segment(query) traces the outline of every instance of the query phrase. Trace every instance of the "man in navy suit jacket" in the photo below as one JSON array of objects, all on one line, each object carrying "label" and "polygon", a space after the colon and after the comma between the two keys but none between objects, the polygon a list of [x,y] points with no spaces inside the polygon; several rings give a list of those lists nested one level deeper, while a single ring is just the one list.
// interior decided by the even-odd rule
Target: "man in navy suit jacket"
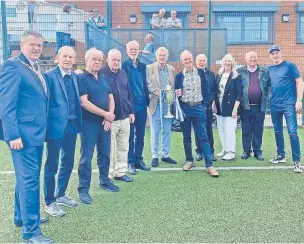
[{"label": "man in navy suit jacket", "polygon": [[46,81],[42,75],[37,63],[42,51],[43,38],[38,32],[32,31],[26,31],[22,34],[20,45],[21,49],[21,53],[15,57],[9,59],[4,63],[0,69],[0,116],[2,123],[4,135],[4,139],[10,148],[16,175],[15,202],[15,209],[14,220],[16,225],[22,227],[23,239],[25,243],[53,243],[53,240],[45,237],[42,233],[40,227],[40,173],[43,150],[43,145],[46,135],[48,90]]},{"label": "man in navy suit jacket", "polygon": [[[78,203],[65,195],[74,164],[74,158],[77,135],[81,127],[81,111],[80,102],[77,79],[77,75],[72,70],[74,63],[75,65],[76,55],[74,49],[68,46],[60,48],[57,56],[58,66],[44,73],[48,79],[49,83],[50,98],[49,103],[48,121],[47,132],[47,157],[45,165],[44,176],[45,211],[53,216],[62,216],[66,213],[57,205],[62,205],[70,207],[75,207]],[[55,176],[58,170],[59,156],[61,151],[60,162],[61,160],[58,176],[58,182],[55,194]]]}]

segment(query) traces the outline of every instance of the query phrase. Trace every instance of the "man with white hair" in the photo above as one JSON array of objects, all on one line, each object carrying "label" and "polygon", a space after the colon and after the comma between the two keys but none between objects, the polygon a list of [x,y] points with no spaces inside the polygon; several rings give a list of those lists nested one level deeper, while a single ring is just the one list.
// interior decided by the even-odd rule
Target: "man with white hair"
[{"label": "man with white hair", "polygon": [[122,68],[127,74],[133,97],[133,101],[135,118],[135,123],[131,124],[130,132],[129,145],[128,161],[129,165],[129,173],[134,175],[136,172],[136,168],[147,171],[151,170],[151,168],[146,166],[143,160],[143,156],[145,129],[146,122],[147,118],[147,106],[149,106],[150,99],[149,96],[149,92],[146,79],[146,65],[138,60],[139,48],[139,43],[134,40],[127,43],[126,48],[128,59],[125,60],[122,65]]},{"label": "man with white hair", "polygon": [[[213,128],[212,126],[213,118],[212,103],[214,99],[216,82],[214,72],[206,68],[207,60],[207,58],[205,54],[199,54],[196,58],[196,68],[204,70],[206,78],[207,83],[208,82],[210,89],[211,94],[209,102],[206,105],[207,110],[206,113],[206,126],[208,138],[209,141],[212,154],[212,161],[217,161],[217,160],[214,154],[215,151],[214,146]],[[199,147],[199,143],[196,136],[195,137],[196,147],[197,156],[196,154],[196,159],[197,161],[201,161],[203,157],[201,150]]]},{"label": "man with white hair", "polygon": [[109,173],[109,178],[119,180],[126,182],[131,182],[133,179],[126,174],[128,170],[128,153],[129,147],[130,125],[135,121],[132,95],[127,75],[124,70],[121,69],[121,52],[117,49],[112,49],[108,52],[107,63],[101,70],[101,74],[103,74],[109,83],[111,88],[115,103],[115,112],[114,110],[115,119],[112,124],[111,135],[111,157]]},{"label": "man with white hair", "polygon": [[164,17],[166,11],[163,8],[159,10],[159,14],[153,14],[152,17],[151,25],[153,29],[158,29],[167,27],[166,26],[166,19]]},{"label": "man with white hair", "polygon": [[86,52],[85,57],[86,67],[82,74],[79,77],[79,91],[82,109],[83,119],[83,126],[81,134],[80,132],[81,143],[80,158],[78,170],[79,180],[78,193],[79,191],[79,198],[82,203],[89,204],[91,203],[91,198],[89,194],[92,170],[91,163],[95,147],[97,148],[97,163],[99,171],[100,187],[111,192],[119,192],[119,187],[113,184],[108,176],[110,161],[110,147],[111,133],[110,129],[115,118],[114,111],[115,107],[114,100],[111,88],[104,76],[99,73],[103,58],[103,53],[95,48],[91,48]]},{"label": "man with white hair", "polygon": [[174,85],[175,71],[174,67],[166,63],[168,59],[168,50],[164,47],[159,47],[156,52],[156,62],[152,64],[147,66],[147,80],[149,91],[151,95],[150,105],[148,110],[149,112],[150,127],[151,137],[152,167],[157,167],[159,163],[159,137],[161,131],[162,137],[162,149],[161,151],[162,155],[161,160],[170,164],[176,164],[176,161],[169,157],[170,149],[171,132],[171,128],[172,118],[166,118],[163,116],[167,113],[168,107],[164,102],[165,102],[163,98],[164,93],[160,93],[167,88],[173,89]]},{"label": "man with white hair", "polygon": [[183,167],[184,171],[189,171],[193,166],[194,159],[192,154],[191,139],[191,127],[192,125],[198,139],[200,147],[205,159],[206,171],[213,177],[218,177],[219,175],[215,168],[213,166],[211,150],[206,131],[206,103],[209,102],[210,93],[210,89],[203,70],[195,68],[193,64],[193,57],[192,53],[186,50],[181,53],[180,58],[184,67],[183,71],[178,74],[175,79],[175,88],[179,97],[179,103],[184,115],[184,119],[181,123],[183,138],[184,148],[186,156],[186,161]]},{"label": "man with white hair", "polygon": [[251,155],[252,150],[255,158],[260,161],[263,161],[264,159],[262,155],[262,141],[264,124],[265,114],[266,109],[269,90],[270,81],[268,71],[265,67],[258,65],[258,61],[257,52],[251,51],[246,53],[245,58],[246,65],[240,67],[237,71],[242,76],[242,82],[243,90],[241,104],[241,112],[240,116],[242,125],[242,136],[243,152],[242,159],[248,159]]}]

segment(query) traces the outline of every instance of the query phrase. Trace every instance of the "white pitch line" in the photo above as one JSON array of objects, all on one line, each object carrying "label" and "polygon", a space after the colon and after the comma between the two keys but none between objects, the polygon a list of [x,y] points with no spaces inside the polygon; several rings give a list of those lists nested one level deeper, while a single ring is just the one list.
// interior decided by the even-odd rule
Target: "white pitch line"
[{"label": "white pitch line", "polygon": [[[217,167],[215,168],[221,171],[238,170],[280,170],[293,169],[293,166],[232,166],[230,167]],[[183,169],[181,168],[152,168],[151,171],[159,172],[172,171],[183,171]],[[10,170],[6,170],[8,171],[0,171],[0,175],[10,175],[15,174],[15,172]],[[192,170],[204,170],[207,168],[203,167],[193,167]],[[98,173],[100,172],[96,169],[93,169],[92,172],[94,173]],[[73,170],[73,173],[77,173],[78,172],[77,170]]]}]

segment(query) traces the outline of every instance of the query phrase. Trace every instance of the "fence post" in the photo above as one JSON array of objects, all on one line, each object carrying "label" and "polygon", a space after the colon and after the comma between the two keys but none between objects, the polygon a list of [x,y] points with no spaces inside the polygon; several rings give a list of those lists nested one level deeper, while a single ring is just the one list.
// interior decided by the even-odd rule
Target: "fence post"
[{"label": "fence post", "polygon": [[6,13],[6,4],[5,0],[1,0],[1,11],[2,29],[2,40],[3,58],[4,62],[9,56],[9,48],[8,35],[7,30]]},{"label": "fence post", "polygon": [[107,14],[107,39],[106,37],[107,45],[106,43],[107,51],[109,51],[110,50],[111,38],[112,19],[112,4],[111,0],[107,0],[106,4]]},{"label": "fence post", "polygon": [[211,53],[211,34],[213,33],[211,33],[212,11],[212,5],[211,0],[209,0],[208,3],[208,42],[207,59],[208,64],[207,66],[210,71],[211,67],[211,58],[212,60]]}]

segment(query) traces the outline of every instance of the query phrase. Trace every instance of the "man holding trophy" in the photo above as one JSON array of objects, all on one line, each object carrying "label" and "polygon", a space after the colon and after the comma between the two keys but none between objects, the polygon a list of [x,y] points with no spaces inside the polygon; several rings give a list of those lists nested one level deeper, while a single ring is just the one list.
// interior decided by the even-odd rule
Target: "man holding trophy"
[{"label": "man holding trophy", "polygon": [[151,95],[150,103],[148,112],[149,114],[151,138],[151,143],[152,161],[151,163],[152,167],[157,167],[159,164],[159,137],[161,132],[162,140],[161,161],[171,164],[176,164],[176,161],[169,157],[170,150],[171,128],[172,118],[174,117],[171,113],[170,106],[173,102],[174,98],[174,92],[173,88],[174,86],[175,70],[172,66],[167,64],[168,56],[168,51],[165,47],[161,47],[156,50],[156,62],[152,64],[147,66],[147,80],[149,91]]},{"label": "man holding trophy", "polygon": [[211,150],[206,131],[206,104],[209,100],[210,94],[210,88],[205,76],[204,70],[196,69],[193,64],[193,57],[192,53],[186,50],[181,53],[180,58],[184,67],[183,71],[178,74],[175,79],[175,88],[179,99],[177,105],[180,104],[180,108],[182,111],[183,115],[181,119],[181,127],[183,135],[183,141],[186,157],[186,161],[183,168],[184,171],[189,171],[193,166],[194,159],[192,154],[191,137],[191,125],[193,128],[201,150],[205,159],[206,171],[213,177],[218,177],[219,175],[217,171],[213,166]]}]

